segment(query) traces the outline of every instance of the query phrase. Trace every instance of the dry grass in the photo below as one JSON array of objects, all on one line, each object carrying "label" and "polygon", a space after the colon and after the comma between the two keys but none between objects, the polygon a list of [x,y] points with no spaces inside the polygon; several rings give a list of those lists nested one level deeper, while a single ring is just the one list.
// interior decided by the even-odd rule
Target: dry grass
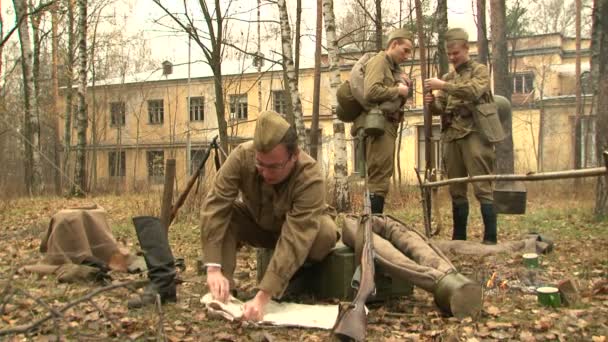
[{"label": "dry grass", "polygon": [[[500,290],[487,288],[483,316],[477,322],[453,320],[438,313],[429,294],[417,289],[412,297],[395,300],[373,308],[370,315],[369,340],[440,340],[452,337],[463,340],[591,340],[593,336],[605,336],[608,328],[608,294],[591,295],[594,284],[608,279],[608,223],[592,219],[594,183],[587,181],[574,187],[571,183],[540,182],[529,184],[527,214],[518,216],[499,216],[499,240],[517,239],[530,230],[550,235],[556,240],[556,251],[543,257],[543,267],[539,276],[548,283],[554,284],[563,279],[572,278],[580,282],[583,294],[587,295],[578,306],[554,310],[539,307],[534,297],[518,290],[516,286],[522,271],[520,255],[502,255],[484,258],[453,256],[454,263],[463,271],[484,282],[493,272],[513,286]],[[12,271],[39,258],[40,236],[45,230],[51,215],[59,209],[82,204],[80,200],[45,197],[33,199],[16,199],[0,201],[0,275],[0,329],[26,323],[47,314],[48,310],[25,296],[17,295],[7,298],[2,291],[9,286],[25,290],[56,308],[92,290],[93,284],[58,284],[53,276],[40,277],[20,272],[8,279]],[[208,318],[199,302],[200,296],[205,292],[204,279],[196,273],[196,259],[200,253],[198,218],[202,198],[201,193],[190,197],[171,229],[170,238],[174,254],[186,258],[187,269],[180,277],[187,281],[179,287],[179,303],[163,306],[163,321],[166,337],[170,340],[216,341],[221,339],[237,341],[261,341],[262,331]],[[126,299],[132,291],[121,289],[96,297],[96,303],[103,312],[87,302],[68,312],[54,325],[51,320],[29,335],[11,336],[10,340],[41,340],[42,336],[70,340],[144,340],[156,338],[159,315],[154,309],[134,311],[126,310]],[[133,250],[138,248],[130,218],[139,215],[158,215],[161,190],[149,193],[99,196],[84,201],[96,202],[108,211],[111,226],[117,239]],[[388,202],[388,212],[423,230],[418,189],[413,187],[393,190]],[[330,336],[325,331],[275,328],[265,330],[277,341],[325,341]],[[255,260],[253,250],[246,248],[242,252],[237,275],[242,293],[252,293],[255,279]],[[440,220],[444,226],[439,238],[448,238],[451,233],[451,209],[446,190],[442,188],[436,201],[439,205]],[[469,234],[473,240],[481,239],[482,225],[478,210],[471,210]],[[135,279],[139,276],[112,274],[115,280]],[[360,196],[355,193],[353,201],[355,209],[360,208]],[[476,208],[474,198],[471,208]]]}]

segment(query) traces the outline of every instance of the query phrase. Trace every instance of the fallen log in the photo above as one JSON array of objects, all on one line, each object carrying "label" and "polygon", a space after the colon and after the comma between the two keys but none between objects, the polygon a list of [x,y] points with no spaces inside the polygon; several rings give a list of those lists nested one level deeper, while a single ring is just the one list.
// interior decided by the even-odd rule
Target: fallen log
[{"label": "fallen log", "polygon": [[535,181],[570,178],[577,178],[597,176],[607,175],[607,167],[597,167],[599,168],[594,168],[575,170],[538,173],[533,173],[524,175],[512,174],[483,175],[479,176],[455,178],[440,181],[430,182],[423,182],[420,186],[424,188],[429,187],[431,188],[453,184],[474,182],[493,181]]}]

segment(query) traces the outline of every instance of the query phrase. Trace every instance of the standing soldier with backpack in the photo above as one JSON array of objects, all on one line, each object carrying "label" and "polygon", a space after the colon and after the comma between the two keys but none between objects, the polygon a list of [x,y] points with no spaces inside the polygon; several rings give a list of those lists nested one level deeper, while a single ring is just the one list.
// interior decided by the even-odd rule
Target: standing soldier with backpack
[{"label": "standing soldier with backpack", "polygon": [[[402,107],[410,93],[411,82],[403,75],[399,65],[409,59],[412,53],[413,43],[413,35],[405,29],[396,29],[389,34],[386,49],[378,53],[365,64],[363,88],[364,99],[369,107],[354,121],[353,132],[358,132],[363,129],[366,133],[365,146],[365,156],[369,180],[368,185],[370,193],[372,213],[383,213],[384,201],[389,189],[390,179],[394,169],[395,142],[399,125],[403,118]],[[369,130],[369,118],[380,117],[381,121],[376,121],[376,129]],[[397,107],[390,104],[397,102]]]},{"label": "standing soldier with backpack", "polygon": [[[425,96],[424,100],[429,106],[431,113],[442,117],[443,159],[448,178],[454,178],[492,174],[494,170],[495,157],[494,144],[505,137],[497,114],[497,110],[490,88],[490,80],[487,67],[469,58],[468,34],[462,29],[455,28],[446,31],[446,38],[448,57],[455,69],[442,77],[443,79],[431,78],[424,81]],[[493,203],[492,182],[473,182],[475,195],[480,204],[484,228],[483,244],[497,244],[497,218]],[[450,184],[450,193],[452,200],[453,222],[453,240],[466,240],[467,224],[469,209],[466,183]],[[433,96],[433,90],[439,91]]]}]

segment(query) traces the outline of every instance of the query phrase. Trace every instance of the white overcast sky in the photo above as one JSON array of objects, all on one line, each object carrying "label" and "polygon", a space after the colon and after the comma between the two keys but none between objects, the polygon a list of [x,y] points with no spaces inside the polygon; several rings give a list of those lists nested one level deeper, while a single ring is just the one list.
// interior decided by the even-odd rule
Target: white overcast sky
[{"label": "white overcast sky", "polygon": [[[132,13],[133,28],[147,27],[152,29],[147,32],[147,37],[154,51],[159,53],[156,59],[183,62],[187,61],[187,39],[171,36],[158,32],[159,28],[154,28],[151,19],[159,17],[163,12],[149,0],[134,0]],[[477,35],[470,1],[449,1],[448,6],[448,19],[450,27],[464,27],[468,32],[471,40],[475,40]],[[313,33],[314,29],[316,16],[316,1],[302,1],[303,5],[302,19],[306,21],[302,23]],[[302,50],[303,58],[313,59],[314,43],[311,38],[303,37],[302,42],[303,46]],[[278,19],[278,9],[274,6],[269,6],[262,12],[262,18]],[[335,0],[334,10],[337,16],[341,15],[339,9],[343,7],[344,0]],[[255,0],[238,0],[234,4],[244,3],[249,7],[251,3],[255,4]],[[194,59],[198,53],[199,48],[193,45],[192,50]],[[290,15],[290,21],[295,22],[295,10]],[[288,5],[295,5],[295,1],[288,0]],[[252,11],[252,20],[256,19],[256,13]],[[251,34],[255,35],[255,27],[251,27]],[[304,26],[301,31],[307,31]],[[240,31],[246,31],[245,27]],[[279,45],[276,49],[280,49]]]},{"label": "white overcast sky", "polygon": [[[160,17],[164,13],[150,0],[117,0],[115,5],[108,6],[107,11],[114,12],[122,16],[126,15],[128,24],[127,29],[133,33],[143,29],[145,38],[154,53],[154,59],[161,61],[168,60],[178,63],[187,62],[187,39],[185,34],[176,36],[167,34],[161,27],[152,23],[153,19]],[[476,30],[470,1],[448,1],[448,19],[450,27],[463,27],[468,31],[471,40],[476,40]],[[303,2],[303,33],[313,33],[316,19],[316,1],[309,0]],[[14,22],[14,15],[12,11],[12,1],[1,1],[3,14],[5,35]],[[314,51],[314,43],[312,37],[303,37],[302,42],[302,55],[303,62],[308,59],[312,60]],[[278,19],[278,10],[275,5],[267,5],[262,14],[262,19]],[[255,5],[255,0],[233,0],[233,9],[242,8],[249,8]],[[346,0],[335,0],[334,11],[339,16]],[[293,10],[290,14],[290,21],[295,22],[295,0],[287,0],[288,6]],[[203,58],[199,48],[193,44],[192,51],[192,59]],[[233,34],[241,34],[246,35],[246,25],[240,25],[242,27],[233,29]],[[182,10],[182,1],[168,0],[163,0],[163,3],[174,3],[177,9]],[[256,28],[252,25],[251,29],[252,41],[255,41]],[[256,20],[256,13],[252,10],[250,20]],[[195,9],[198,5],[198,1],[189,0]],[[274,50],[280,50],[278,36]],[[250,44],[249,51],[255,51],[255,46]],[[262,45],[268,49],[273,43]],[[12,39],[17,39],[17,33]]]}]

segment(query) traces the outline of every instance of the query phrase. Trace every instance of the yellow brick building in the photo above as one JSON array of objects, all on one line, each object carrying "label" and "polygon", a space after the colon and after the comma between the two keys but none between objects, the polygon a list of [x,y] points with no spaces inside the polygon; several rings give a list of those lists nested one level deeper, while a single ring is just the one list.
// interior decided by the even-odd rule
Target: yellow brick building
[{"label": "yellow brick building", "polygon": [[[110,184],[132,189],[162,183],[164,159],[176,158],[178,180],[183,183],[190,173],[189,158],[194,166],[199,163],[205,148],[217,132],[213,78],[210,68],[201,62],[191,64],[188,78],[188,64],[174,65],[166,61],[158,70],[117,79],[98,81],[87,90],[89,122],[88,164],[95,170],[96,185]],[[577,131],[575,124],[575,83],[574,66],[575,60],[574,39],[555,34],[523,37],[512,42],[510,51],[513,86],[513,135],[516,173],[570,169],[595,165],[595,117],[590,113],[591,95],[583,95],[584,115]],[[268,109],[284,112],[287,104],[282,72],[279,65],[262,67],[263,73],[259,75],[251,60],[223,62],[226,116],[231,145],[251,138],[255,120],[259,112]],[[410,102],[401,133],[400,161],[403,181],[412,184],[416,182],[415,169],[424,166],[424,138],[419,60],[415,58],[403,66],[404,71],[410,74],[417,88],[416,95]],[[320,139],[319,159],[328,177],[332,175],[334,137],[331,117],[329,75],[324,67],[321,80]],[[301,68],[299,85],[306,125],[310,127],[313,97],[313,65],[305,65]],[[589,41],[584,39],[582,46],[583,90],[588,91],[586,84],[589,67]],[[345,54],[341,60],[341,77],[345,80],[357,57]],[[348,124],[346,134],[350,171],[354,170],[356,162]],[[433,149],[440,154],[439,131],[439,120],[433,119]],[[476,57],[475,43],[471,43],[471,56]],[[190,159],[186,152],[189,139],[191,143]],[[541,133],[539,129],[542,115],[545,124]],[[539,133],[543,135],[542,143],[539,142]],[[542,169],[537,165],[542,158]]]}]

